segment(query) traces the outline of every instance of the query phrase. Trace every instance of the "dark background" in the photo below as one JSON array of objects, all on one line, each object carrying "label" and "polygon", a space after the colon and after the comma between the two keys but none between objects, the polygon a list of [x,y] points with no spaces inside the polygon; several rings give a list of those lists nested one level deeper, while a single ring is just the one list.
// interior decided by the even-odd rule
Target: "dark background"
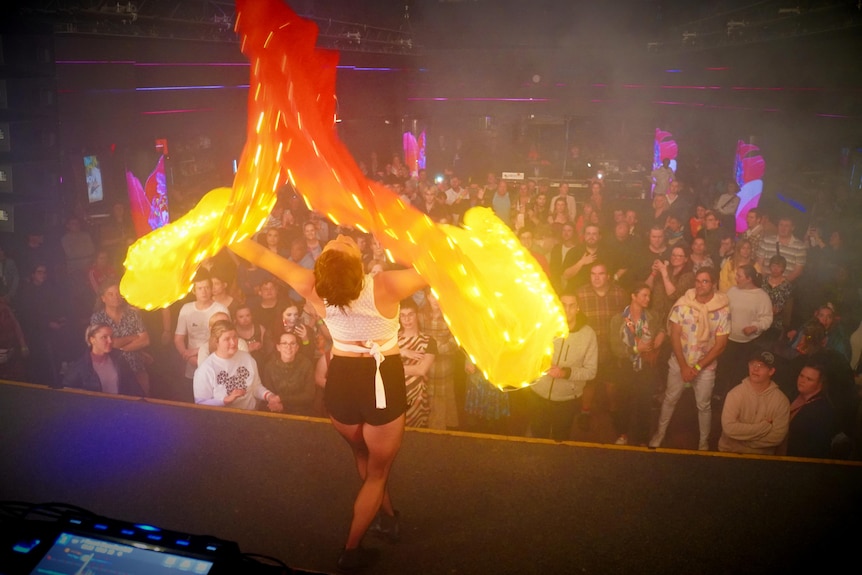
[{"label": "dark background", "polygon": [[[533,146],[550,165],[542,176],[557,177],[570,146],[578,145],[584,157],[610,159],[624,168],[649,163],[655,127],[672,132],[680,146],[681,174],[730,176],[736,140],[758,144],[767,163],[766,193],[816,186],[857,187],[862,151],[861,8],[852,1],[797,2],[789,8],[784,2],[633,0],[606,2],[547,0],[409,0],[399,1],[295,0],[288,4],[320,25],[320,45],[341,51],[337,90],[340,135],[357,159],[368,162],[373,151],[384,160],[400,150],[402,131],[426,129],[430,170],[454,167],[463,176],[483,179],[487,170],[525,170],[527,151]],[[20,216],[18,227],[53,223],[76,209],[104,214],[112,201],[125,198],[123,168],[143,173],[154,163],[154,139],[168,139],[174,211],[183,212],[206,190],[232,182],[232,162],[240,155],[245,136],[248,69],[232,31],[233,3],[165,0],[134,3],[62,1],[17,3],[4,9],[1,27],[3,56],[0,68],[6,107],[0,106],[0,125],[9,131],[8,150],[0,148],[0,167],[12,176],[0,184],[0,206],[13,205]],[[86,207],[82,155],[96,153],[101,159],[107,197],[103,203]]]}]

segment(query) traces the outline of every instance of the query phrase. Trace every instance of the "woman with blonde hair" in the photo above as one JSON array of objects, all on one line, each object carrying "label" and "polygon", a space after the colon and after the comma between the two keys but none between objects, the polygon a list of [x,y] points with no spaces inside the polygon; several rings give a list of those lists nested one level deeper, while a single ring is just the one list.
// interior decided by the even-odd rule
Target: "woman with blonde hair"
[{"label": "woman with blonde hair", "polygon": [[719,291],[726,292],[732,287],[737,285],[736,276],[736,270],[745,265],[752,265],[758,273],[762,273],[761,267],[755,260],[754,249],[749,239],[743,238],[736,244],[733,255],[725,260],[720,269],[719,282]]},{"label": "woman with blonde hair", "polygon": [[85,328],[85,340],[89,349],[83,356],[69,366],[64,375],[63,386],[111,394],[139,396],[144,395],[134,374],[120,352],[113,347],[113,329],[109,324],[98,323]]},{"label": "woman with blonde hair", "polygon": [[[206,358],[215,352],[217,345],[212,340],[211,336],[208,345],[198,348],[198,360],[197,365],[200,366]],[[211,335],[215,323],[219,321],[232,321],[228,313],[218,311],[209,317],[208,326]],[[238,350],[242,351],[249,352],[248,342],[238,334]],[[235,323],[233,328],[237,329]]]},{"label": "woman with blonde hair", "polygon": [[213,324],[209,340],[209,348],[213,351],[194,372],[194,391],[195,403],[199,404],[249,410],[256,410],[258,400],[264,401],[270,411],[281,412],[283,408],[279,397],[263,386],[256,363],[249,353],[238,349],[238,338],[234,324],[227,320],[219,320]]},{"label": "woman with blonde hair", "polygon": [[145,395],[150,395],[150,379],[146,367],[149,358],[144,351],[150,344],[150,339],[139,311],[126,303],[119,291],[119,283],[117,278],[112,278],[100,285],[96,310],[90,318],[90,325],[97,325],[102,324],[110,326],[112,330],[112,347],[122,353],[123,357],[134,373],[138,383]]},{"label": "woman with blonde hair", "polygon": [[663,228],[665,227],[668,214],[670,210],[670,206],[665,195],[657,195],[653,198],[652,207],[651,219],[652,224],[661,226]]}]

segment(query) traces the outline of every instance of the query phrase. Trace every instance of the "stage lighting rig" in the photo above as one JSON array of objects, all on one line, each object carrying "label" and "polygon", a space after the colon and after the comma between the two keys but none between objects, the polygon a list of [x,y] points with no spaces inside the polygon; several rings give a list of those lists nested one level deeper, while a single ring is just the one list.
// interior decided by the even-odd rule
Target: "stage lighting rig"
[{"label": "stage lighting rig", "polygon": [[[124,15],[128,15],[131,22],[135,22],[138,17],[138,8],[134,3],[133,5],[130,1],[124,4],[117,2],[114,8],[117,14]],[[110,9],[110,6],[105,8]]]},{"label": "stage lighting rig", "polygon": [[228,31],[232,29],[234,24],[231,16],[224,14],[226,15],[215,15],[213,18],[214,23],[223,31]]},{"label": "stage lighting rig", "polygon": [[726,32],[727,31],[727,36],[738,35],[742,34],[743,29],[748,26],[747,22],[743,21],[737,21],[731,20],[727,22]]}]

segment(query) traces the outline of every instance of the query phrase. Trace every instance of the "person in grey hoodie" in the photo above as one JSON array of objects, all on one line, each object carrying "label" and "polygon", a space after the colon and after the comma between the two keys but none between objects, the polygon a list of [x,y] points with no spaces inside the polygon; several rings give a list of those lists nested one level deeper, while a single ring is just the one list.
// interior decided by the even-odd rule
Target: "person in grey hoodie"
[{"label": "person in grey hoodie", "polygon": [[775,357],[770,351],[760,351],[751,356],[749,363],[749,376],[729,392],[725,401],[721,418],[722,432],[718,445],[719,450],[725,452],[771,455],[776,453],[777,448],[784,442],[789,430],[790,404],[788,399],[771,378],[775,371]]},{"label": "person in grey hoodie", "polygon": [[532,437],[547,438],[562,441],[569,438],[575,415],[579,410],[579,401],[587,381],[594,379],[596,375],[598,356],[598,346],[595,332],[586,322],[586,318],[580,311],[576,295],[564,293],[560,298],[567,320],[570,333],[564,338],[555,339],[551,367],[531,386],[531,417],[530,428]]}]

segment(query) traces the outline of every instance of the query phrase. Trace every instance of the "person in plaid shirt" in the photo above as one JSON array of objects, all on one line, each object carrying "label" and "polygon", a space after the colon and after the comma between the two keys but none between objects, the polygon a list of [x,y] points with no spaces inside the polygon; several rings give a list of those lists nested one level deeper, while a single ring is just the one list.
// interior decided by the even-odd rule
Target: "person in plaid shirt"
[{"label": "person in plaid shirt", "polygon": [[624,290],[612,282],[606,264],[598,261],[590,265],[590,283],[577,289],[575,294],[580,305],[580,309],[595,332],[598,346],[598,369],[595,379],[587,383],[583,393],[581,411],[578,418],[578,425],[585,431],[589,429],[592,404],[598,385],[606,384],[612,417],[617,412],[616,375],[616,362],[611,351],[609,336],[611,318],[620,313],[628,303],[628,298]]}]

